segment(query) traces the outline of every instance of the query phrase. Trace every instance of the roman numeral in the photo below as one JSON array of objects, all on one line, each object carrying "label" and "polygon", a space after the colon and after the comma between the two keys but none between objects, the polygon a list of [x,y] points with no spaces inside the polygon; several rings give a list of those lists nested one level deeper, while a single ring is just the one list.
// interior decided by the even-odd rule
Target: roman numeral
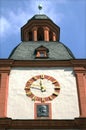
[{"label": "roman numeral", "polygon": [[56,92],[54,92],[53,95],[58,96],[58,93]]}]

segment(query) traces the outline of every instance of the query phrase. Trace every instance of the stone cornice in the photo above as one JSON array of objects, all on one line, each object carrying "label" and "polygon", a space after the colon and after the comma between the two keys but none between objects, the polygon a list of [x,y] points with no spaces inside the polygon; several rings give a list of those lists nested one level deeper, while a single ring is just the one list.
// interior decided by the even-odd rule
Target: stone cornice
[{"label": "stone cornice", "polygon": [[4,59],[0,59],[0,67],[84,67],[86,70],[86,59],[81,59],[67,60],[58,61],[56,60],[18,60]]},{"label": "stone cornice", "polygon": [[0,118],[0,128],[17,129],[15,128],[19,129],[23,128],[21,129],[28,129],[26,128],[33,129],[37,129],[35,128],[40,129],[64,129],[62,128],[67,129],[80,129],[78,128],[82,129],[86,128],[86,118],[76,118],[73,120],[74,119],[67,120],[69,119],[64,120],[66,119],[62,120],[28,120],[24,119],[26,120],[16,119],[18,120],[13,119],[13,120],[10,118]]}]

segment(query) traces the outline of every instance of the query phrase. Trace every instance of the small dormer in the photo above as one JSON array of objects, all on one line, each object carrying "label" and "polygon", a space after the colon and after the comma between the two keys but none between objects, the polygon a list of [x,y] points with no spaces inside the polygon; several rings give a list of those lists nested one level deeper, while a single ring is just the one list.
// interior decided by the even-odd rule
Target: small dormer
[{"label": "small dormer", "polygon": [[21,40],[23,41],[27,41],[25,42],[30,41],[59,41],[60,35],[60,28],[54,23],[53,23],[51,19],[50,19],[45,15],[36,15],[32,17],[33,18],[29,20],[21,29]]},{"label": "small dormer", "polygon": [[41,46],[35,49],[35,58],[48,58],[48,55],[49,49],[45,48],[47,47]]}]

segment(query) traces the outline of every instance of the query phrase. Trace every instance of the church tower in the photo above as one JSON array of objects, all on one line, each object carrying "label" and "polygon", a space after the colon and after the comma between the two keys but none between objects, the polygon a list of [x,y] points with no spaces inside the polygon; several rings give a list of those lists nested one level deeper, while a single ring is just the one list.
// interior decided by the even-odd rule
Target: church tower
[{"label": "church tower", "polygon": [[29,20],[27,22],[21,29],[21,43],[17,46],[13,50],[8,59],[0,59],[0,128],[9,130],[22,129],[46,129],[66,129],[70,130],[74,129],[81,130],[81,129],[85,130],[86,126],[86,60],[82,59],[75,59],[75,58],[71,51],[67,46],[60,42],[60,27],[53,22],[49,17],[44,14],[36,14]]}]

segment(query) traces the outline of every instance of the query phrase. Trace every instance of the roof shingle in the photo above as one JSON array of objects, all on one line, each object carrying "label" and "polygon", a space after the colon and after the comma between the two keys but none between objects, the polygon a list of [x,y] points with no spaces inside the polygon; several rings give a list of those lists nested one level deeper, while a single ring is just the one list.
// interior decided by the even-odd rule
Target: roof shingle
[{"label": "roof shingle", "polygon": [[[49,53],[48,56],[49,58],[45,60],[65,60],[74,59],[74,57],[72,53],[68,47],[67,47],[63,44],[59,42],[51,42],[39,41],[35,42],[33,41],[29,41],[27,42],[22,42],[15,48],[14,49],[11,54],[9,58],[11,59],[18,60],[38,60],[36,59],[35,58],[35,49],[36,49],[41,46],[43,46],[49,49]],[[42,60],[44,59],[39,59]]]}]

